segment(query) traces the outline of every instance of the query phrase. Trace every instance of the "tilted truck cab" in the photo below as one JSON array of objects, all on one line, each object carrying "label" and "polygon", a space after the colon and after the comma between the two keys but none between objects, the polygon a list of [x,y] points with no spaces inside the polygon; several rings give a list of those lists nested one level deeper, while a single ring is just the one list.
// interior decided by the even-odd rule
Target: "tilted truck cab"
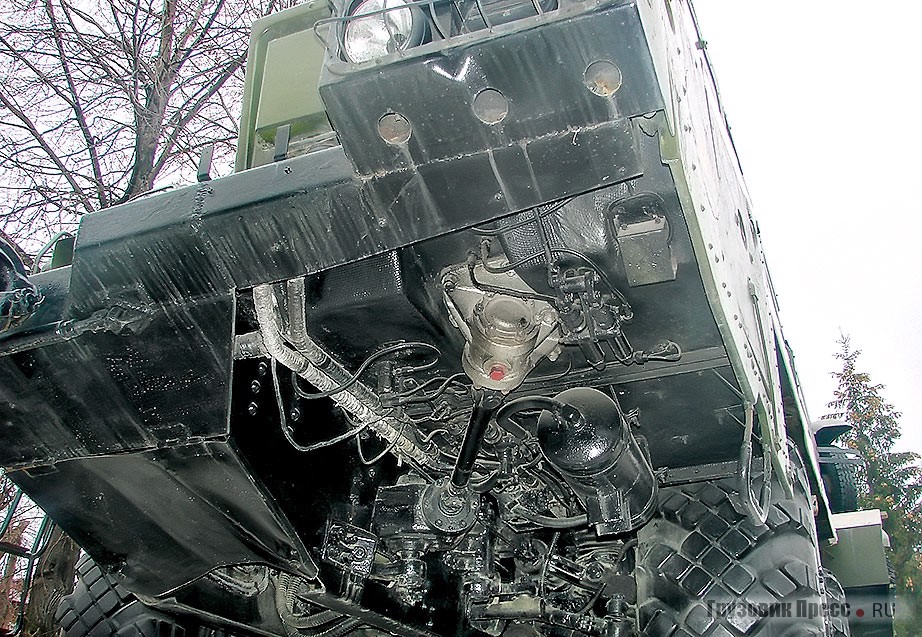
[{"label": "tilted truck cab", "polygon": [[[792,359],[785,346],[759,235],[691,8],[686,2],[364,0],[343,5],[304,4],[256,23],[251,40],[236,174],[95,213],[81,221],[72,265],[30,277],[43,302],[0,339],[0,464],[87,551],[77,590],[61,608],[67,637],[162,625],[263,635],[686,635],[842,635],[848,630],[841,616],[796,613],[797,605],[836,606],[834,577],[820,564],[819,545],[836,539]],[[102,582],[125,594],[94,623],[85,617]]]}]

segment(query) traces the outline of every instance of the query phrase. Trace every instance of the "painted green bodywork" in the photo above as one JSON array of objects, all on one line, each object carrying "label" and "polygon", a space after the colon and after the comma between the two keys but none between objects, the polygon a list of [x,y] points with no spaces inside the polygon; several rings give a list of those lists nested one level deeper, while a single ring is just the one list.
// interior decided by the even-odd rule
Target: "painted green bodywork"
[{"label": "painted green bodywork", "polygon": [[845,589],[889,584],[890,578],[886,555],[886,536],[882,528],[881,512],[877,510],[869,510],[849,513],[833,514],[832,518],[838,537],[838,542],[822,548],[823,564],[832,571]]},{"label": "painted green bodywork", "polygon": [[254,22],[250,40],[235,170],[239,171],[272,161],[277,128],[286,124],[291,126],[291,139],[304,138],[331,131],[318,88],[318,83],[324,59],[324,45],[313,29],[317,21],[330,16],[330,10],[325,3],[317,1],[304,3]]}]

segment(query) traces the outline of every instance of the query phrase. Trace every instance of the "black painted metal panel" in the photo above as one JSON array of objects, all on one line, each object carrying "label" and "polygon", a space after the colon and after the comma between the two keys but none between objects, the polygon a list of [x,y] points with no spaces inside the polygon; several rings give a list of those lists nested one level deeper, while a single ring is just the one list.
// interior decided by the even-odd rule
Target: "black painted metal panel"
[{"label": "black painted metal panel", "polygon": [[[472,45],[451,47],[432,54],[389,64],[386,70],[375,68],[344,74],[327,73],[321,80],[321,92],[331,121],[359,174],[374,175],[439,162],[453,163],[491,149],[527,146],[539,140],[553,139],[554,153],[566,152],[566,132],[576,141],[583,130],[657,110],[663,107],[636,7],[632,4],[618,4],[547,24],[506,34]],[[591,63],[602,60],[618,65],[623,79],[621,87],[610,97],[595,95],[584,84],[584,73]],[[500,91],[508,102],[508,115],[497,124],[486,124],[475,116],[472,105],[475,96],[486,87]],[[403,115],[412,125],[412,134],[406,145],[391,145],[383,141],[377,131],[378,119],[391,111]],[[558,165],[558,173],[568,171]]]},{"label": "black painted metal panel", "polygon": [[103,567],[117,574],[130,591],[156,597],[203,575],[220,565],[250,562],[265,563],[287,570],[297,570],[309,576],[316,572],[312,560],[280,512],[246,469],[234,449],[224,442],[210,442],[153,450],[147,452],[61,462],[36,474],[20,471],[9,474],[37,503]]},{"label": "black painted metal panel", "polygon": [[0,466],[20,467],[82,457],[143,449],[227,435],[232,356],[234,299],[230,296],[191,300],[182,307],[175,306],[153,311],[139,332],[124,337],[109,332],[87,333],[76,338],[0,358],[0,424],[3,442],[0,446]]}]

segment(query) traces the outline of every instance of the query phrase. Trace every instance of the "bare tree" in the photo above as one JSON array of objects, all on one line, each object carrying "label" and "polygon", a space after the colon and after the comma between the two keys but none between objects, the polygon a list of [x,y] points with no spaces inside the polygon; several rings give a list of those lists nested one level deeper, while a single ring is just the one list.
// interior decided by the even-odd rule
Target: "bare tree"
[{"label": "bare tree", "polygon": [[[22,589],[25,577],[23,565],[23,561],[8,553],[2,553],[0,557],[0,630],[8,630],[16,626],[19,620],[20,606],[24,597]],[[15,545],[20,545],[31,521],[27,519],[19,519],[12,522],[4,535],[4,542]]]},{"label": "bare tree", "polygon": [[74,581],[76,564],[79,553],[79,546],[58,527],[54,527],[43,555],[37,562],[32,576],[33,582],[28,593],[28,600],[24,616],[24,637],[55,637],[59,632],[54,620],[56,611],[63,595],[70,592],[70,584]]},{"label": "bare tree", "polygon": [[[8,635],[24,628],[28,637],[56,634],[53,624],[53,612],[39,611],[39,606],[46,608],[55,603],[52,599],[60,599],[62,583],[73,581],[73,567],[77,554],[72,542],[58,530],[48,526],[44,512],[20,492],[8,478],[0,474],[0,635]],[[55,584],[51,578],[45,577],[47,586],[40,589],[37,595],[31,596],[29,584],[37,573],[36,563],[43,560],[35,558],[40,553],[46,557],[56,551],[55,556],[44,569],[56,569],[59,573]],[[51,535],[57,537],[56,546],[52,547],[48,542]],[[31,609],[33,618],[28,617]]]},{"label": "bare tree", "polygon": [[[7,552],[0,552],[0,634],[10,629],[18,620],[19,603],[21,602],[21,579],[19,565],[15,557]],[[21,516],[16,520],[10,520],[9,524],[4,527],[0,527],[0,542],[12,545],[19,546],[30,522]],[[5,519],[5,515],[13,503],[16,491],[14,485],[10,482],[4,476],[0,475],[0,513]]]},{"label": "bare tree", "polygon": [[[243,81],[242,74],[250,26],[253,20],[296,0],[9,0],[0,10],[0,236],[13,245],[27,267],[37,267],[29,256],[53,234],[75,226],[81,215],[131,200],[160,182],[185,176],[195,166],[201,145],[215,143],[217,160],[232,153]],[[60,596],[70,590],[78,548],[57,530],[34,570],[34,585],[25,614],[25,635],[53,634],[51,615]],[[0,555],[0,632],[12,618],[24,581],[22,560]],[[13,519],[3,540],[14,544],[27,537],[37,508],[32,505],[22,519]],[[10,484],[2,477],[6,500]]]},{"label": "bare tree", "polygon": [[254,19],[277,8],[274,0],[13,0],[0,8],[0,165],[6,201],[0,200],[0,231],[19,245],[33,249],[56,231],[73,226],[81,214],[122,203],[150,190],[158,181],[173,177],[195,163],[202,144],[216,143],[216,157],[228,156],[237,133],[236,120],[249,27]]}]

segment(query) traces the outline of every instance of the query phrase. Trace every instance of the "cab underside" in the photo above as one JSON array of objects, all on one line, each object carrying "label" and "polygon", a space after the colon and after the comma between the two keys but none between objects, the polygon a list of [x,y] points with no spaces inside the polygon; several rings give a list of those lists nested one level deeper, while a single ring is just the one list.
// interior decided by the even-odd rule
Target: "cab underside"
[{"label": "cab underside", "polygon": [[[700,168],[675,159],[676,122],[635,4],[617,3],[574,9],[459,47],[395,61],[383,83],[377,68],[326,78],[320,89],[339,143],[216,180],[91,215],[81,225],[72,266],[31,277],[45,299],[33,316],[0,342],[0,421],[4,428],[3,467],[97,561],[144,601],[257,633],[337,634],[362,626],[405,635],[503,632],[511,622],[537,623],[559,633],[630,634],[637,595],[631,549],[656,508],[658,490],[700,481],[731,480],[758,514],[758,483],[769,481],[772,428],[800,432],[797,390],[772,331],[757,231],[746,210],[702,210],[693,203],[685,174]],[[723,131],[709,131],[715,151],[701,161],[739,189]],[[606,95],[586,81],[586,70],[599,61],[617,65],[622,84]],[[508,109],[499,122],[486,122],[474,99],[486,89],[500,91]],[[775,422],[746,374],[779,379]],[[727,218],[724,251],[710,253],[700,217]],[[389,139],[381,118],[396,113],[413,124],[408,139]],[[710,261],[738,260],[722,287]],[[741,287],[762,303],[740,299],[736,316],[725,298]],[[797,442],[809,463],[810,451],[802,434]]]}]

